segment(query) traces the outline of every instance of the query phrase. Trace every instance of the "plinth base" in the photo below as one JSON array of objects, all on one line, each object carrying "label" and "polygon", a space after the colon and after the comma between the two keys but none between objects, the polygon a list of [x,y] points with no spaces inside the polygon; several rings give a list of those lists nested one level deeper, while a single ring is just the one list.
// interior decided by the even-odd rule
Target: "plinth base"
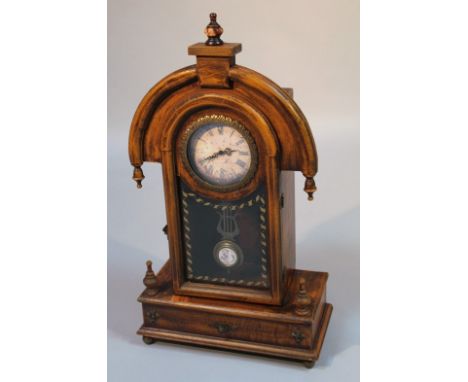
[{"label": "plinth base", "polygon": [[[145,290],[137,300],[143,304],[144,323],[137,333],[142,336],[145,343],[150,344],[158,340],[252,353],[301,361],[308,367],[312,367],[319,356],[333,308],[331,304],[326,303],[326,283],[328,275],[326,273],[297,270],[293,270],[292,281],[281,307],[175,295],[172,289],[170,265],[168,261],[157,276],[158,282],[157,293],[150,295],[151,291]],[[306,289],[311,299],[310,310],[307,315],[298,315],[294,310],[294,298],[299,286],[299,278],[306,279]]]}]

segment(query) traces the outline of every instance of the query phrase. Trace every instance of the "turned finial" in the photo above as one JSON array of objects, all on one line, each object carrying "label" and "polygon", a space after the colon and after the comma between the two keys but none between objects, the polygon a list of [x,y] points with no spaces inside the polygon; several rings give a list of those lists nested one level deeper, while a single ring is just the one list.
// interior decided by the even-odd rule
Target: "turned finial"
[{"label": "turned finial", "polygon": [[145,177],[142,170],[140,166],[134,166],[133,179],[137,184],[137,188],[142,188],[142,181]]},{"label": "turned finial", "polygon": [[311,302],[312,302],[310,297],[306,290],[306,281],[302,276],[299,280],[299,290],[296,295],[295,304],[295,313],[302,316],[310,314],[311,310]]},{"label": "turned finial", "polygon": [[156,288],[157,284],[157,280],[156,276],[153,271],[152,267],[152,263],[149,259],[146,263],[147,269],[145,276],[143,280],[144,285],[147,287],[146,292],[147,295],[155,295],[157,292]]},{"label": "turned finial", "polygon": [[148,273],[152,273],[154,274],[152,267],[152,262],[151,260],[147,260],[146,263],[147,269],[147,273],[150,272]]},{"label": "turned finial", "polygon": [[313,200],[313,194],[316,190],[316,186],[313,177],[306,176],[306,178],[304,186],[304,190],[307,194],[308,196],[308,200],[311,201]]},{"label": "turned finial", "polygon": [[206,27],[204,31],[205,34],[208,38],[205,44],[211,46],[221,45],[224,43],[223,42],[220,37],[221,36],[223,32],[223,28],[217,23],[217,14],[215,13],[210,13],[210,22]]}]

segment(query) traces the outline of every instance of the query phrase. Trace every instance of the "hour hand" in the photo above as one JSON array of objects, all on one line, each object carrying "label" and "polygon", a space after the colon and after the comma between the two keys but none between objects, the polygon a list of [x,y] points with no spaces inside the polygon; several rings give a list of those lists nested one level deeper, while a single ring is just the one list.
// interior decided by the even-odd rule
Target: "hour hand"
[{"label": "hour hand", "polygon": [[234,150],[228,147],[229,148],[227,148],[223,150],[219,150],[218,152],[211,155],[201,160],[203,161],[200,162],[205,163],[203,162],[208,161],[217,158],[218,156],[227,155],[229,156],[233,154],[232,153],[237,151],[238,150]]},{"label": "hour hand", "polygon": [[216,158],[220,155],[222,155],[223,151],[224,150],[219,150],[218,152],[213,154],[209,156],[204,158],[201,162],[204,163],[206,161],[208,161]]}]

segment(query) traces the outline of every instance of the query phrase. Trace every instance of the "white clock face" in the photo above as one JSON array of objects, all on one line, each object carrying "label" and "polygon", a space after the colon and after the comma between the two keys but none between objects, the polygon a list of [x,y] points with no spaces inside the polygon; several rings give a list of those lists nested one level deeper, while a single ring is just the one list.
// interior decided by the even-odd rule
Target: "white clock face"
[{"label": "white clock face", "polygon": [[187,154],[191,165],[197,175],[210,184],[221,186],[228,186],[236,184],[243,180],[250,171],[252,164],[252,154],[249,142],[250,137],[247,132],[222,122],[209,122],[199,127],[191,136],[188,143]]}]

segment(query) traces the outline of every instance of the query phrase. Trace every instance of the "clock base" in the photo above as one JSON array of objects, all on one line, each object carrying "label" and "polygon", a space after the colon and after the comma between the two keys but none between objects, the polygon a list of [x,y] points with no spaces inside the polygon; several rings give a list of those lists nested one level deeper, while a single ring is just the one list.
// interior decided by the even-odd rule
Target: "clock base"
[{"label": "clock base", "polygon": [[157,282],[141,294],[137,301],[142,302],[144,322],[137,334],[141,335],[145,344],[150,344],[158,340],[244,352],[289,359],[303,362],[306,367],[311,368],[319,357],[333,308],[326,300],[326,289],[327,273],[298,270],[292,270],[288,289],[282,307],[257,304],[225,301],[205,298],[181,296],[173,294],[170,264],[168,260],[156,277]]}]

